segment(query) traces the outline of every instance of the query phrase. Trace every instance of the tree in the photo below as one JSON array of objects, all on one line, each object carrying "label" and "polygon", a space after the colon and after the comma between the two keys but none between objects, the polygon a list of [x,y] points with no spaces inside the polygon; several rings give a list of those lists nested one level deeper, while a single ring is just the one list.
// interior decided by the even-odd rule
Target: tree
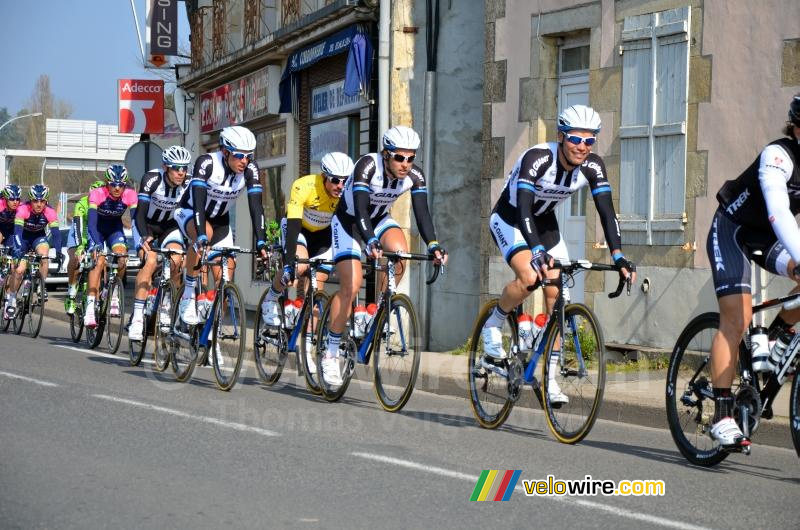
[{"label": "tree", "polygon": [[[24,149],[45,150],[46,135],[45,126],[47,118],[68,118],[72,112],[72,105],[65,101],[57,99],[52,92],[49,76],[41,75],[37,80],[27,106],[27,112],[41,112],[44,116],[31,119],[21,120],[19,128],[24,137]],[[16,158],[11,165],[11,180],[24,186],[39,182],[42,163],[42,159],[26,158]],[[48,178],[47,182],[52,188],[51,195],[62,191],[60,183],[53,183]]]}]

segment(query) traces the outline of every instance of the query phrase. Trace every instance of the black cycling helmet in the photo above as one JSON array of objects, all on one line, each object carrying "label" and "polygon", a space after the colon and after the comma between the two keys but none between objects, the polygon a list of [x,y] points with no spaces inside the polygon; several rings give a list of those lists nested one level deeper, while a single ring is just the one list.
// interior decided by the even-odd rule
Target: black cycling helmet
[{"label": "black cycling helmet", "polygon": [[788,113],[788,120],[796,126],[800,127],[800,94],[798,94],[793,97],[792,103],[791,101],[790,106]]}]

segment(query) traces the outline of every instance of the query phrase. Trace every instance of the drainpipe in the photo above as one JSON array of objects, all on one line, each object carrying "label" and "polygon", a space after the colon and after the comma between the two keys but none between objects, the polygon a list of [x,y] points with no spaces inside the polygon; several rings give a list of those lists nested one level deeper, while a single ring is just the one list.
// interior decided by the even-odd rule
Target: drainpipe
[{"label": "drainpipe", "polygon": [[[389,90],[390,62],[391,4],[391,0],[380,0],[379,9],[379,36],[378,59],[378,132],[379,138],[389,127],[389,115],[390,111]],[[378,149],[383,149],[381,144]]]},{"label": "drainpipe", "polygon": [[[435,117],[434,108],[436,96],[436,80],[439,21],[439,0],[426,0],[426,51],[427,65],[424,80],[424,103],[423,112],[422,147],[424,155],[423,164],[423,172],[428,182],[428,198],[429,206],[433,217],[435,204],[435,188],[433,179],[435,151],[434,144]],[[431,336],[430,338],[432,305],[430,301],[433,286],[426,285],[424,272],[422,272],[418,281],[420,312],[423,316],[424,346],[426,350],[430,348]]]}]

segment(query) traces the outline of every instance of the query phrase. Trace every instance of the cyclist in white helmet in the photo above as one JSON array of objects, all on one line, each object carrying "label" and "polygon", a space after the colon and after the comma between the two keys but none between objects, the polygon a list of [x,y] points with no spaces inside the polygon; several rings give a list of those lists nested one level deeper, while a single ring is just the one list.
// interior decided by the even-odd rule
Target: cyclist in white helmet
[{"label": "cyclist in white helmet", "polygon": [[[354,166],[353,162],[347,154],[340,152],[331,152],[323,156],[320,162],[321,173],[303,176],[293,183],[285,217],[281,222],[284,250],[284,265],[282,275],[275,279],[262,304],[262,312],[264,323],[269,326],[280,326],[280,309],[278,305],[278,299],[285,288],[294,282],[296,273],[300,277],[306,270],[308,265],[299,265],[295,268],[296,257],[332,260],[331,237],[331,220],[340,198],[346,180],[352,173]],[[332,268],[324,265],[317,277],[319,290],[324,287],[324,282]],[[309,358],[309,367],[313,374],[315,368],[311,348],[307,346],[306,351]],[[303,295],[302,290],[298,289],[298,297]]]},{"label": "cyclist in white helmet", "polygon": [[[505,260],[513,270],[516,277],[504,287],[498,304],[485,325],[482,334],[485,355],[495,359],[505,359],[508,355],[502,344],[501,327],[508,314],[532,293],[527,289],[545,278],[558,278],[559,271],[550,269],[554,258],[568,261],[567,247],[560,233],[555,212],[556,206],[584,186],[590,187],[614,263],[622,276],[635,278],[635,265],[622,254],[620,233],[612,201],[611,187],[607,179],[603,160],[591,151],[601,127],[600,117],[592,108],[582,105],[574,105],[561,112],[558,118],[558,141],[536,145],[528,149],[519,157],[508,176],[500,197],[493,209],[489,224],[490,231]],[[548,384],[551,402],[566,404],[569,398],[561,390],[554,378]],[[545,300],[548,313],[552,311],[558,292],[557,286],[547,286],[545,290]],[[558,363],[560,352],[554,351],[549,361],[552,367]],[[551,369],[550,374],[554,377],[557,370]]]},{"label": "cyclist in white helmet", "polygon": [[[340,385],[342,381],[338,360],[340,342],[353,302],[362,282],[362,268],[360,259],[363,251],[369,259],[381,258],[383,248],[389,251],[408,251],[408,243],[400,227],[389,214],[389,210],[399,196],[410,190],[413,209],[420,235],[438,264],[446,262],[447,253],[437,240],[427,203],[427,190],[425,178],[420,168],[413,164],[421,139],[410,127],[396,126],[386,131],[383,136],[383,151],[364,155],[356,162],[352,177],[348,179],[331,224],[333,253],[341,288],[331,299],[331,316],[325,356],[322,363],[323,377],[328,385]],[[398,284],[403,274],[402,262],[398,262],[396,279]]]},{"label": "cyclist in white helmet", "polygon": [[[161,167],[148,171],[141,180],[138,195],[138,206],[134,222],[134,241],[143,263],[141,268],[137,274],[132,318],[129,330],[129,340],[142,341],[144,322],[143,315],[146,297],[151,287],[151,280],[157,266],[157,255],[149,250],[153,245],[163,248],[184,249],[184,239],[173,216],[188,186],[186,177],[192,157],[190,152],[182,146],[175,145],[163,150]],[[172,256],[171,272],[173,284],[177,287],[180,281],[181,267],[181,256]]]},{"label": "cyclist in white helmet", "polygon": [[[258,167],[254,160],[256,138],[250,130],[241,126],[229,126],[222,130],[219,137],[220,151],[199,156],[195,162],[189,192],[184,194],[175,216],[179,229],[194,244],[189,246],[185,262],[184,290],[180,302],[181,319],[188,325],[195,325],[199,322],[195,297],[196,273],[194,269],[198,260],[198,250],[210,246],[213,250],[213,246],[228,247],[233,246],[234,242],[229,211],[240,194],[246,189],[253,230],[256,237],[256,246],[266,258],[266,240],[262,199],[262,186]],[[235,260],[230,259],[230,279],[234,279]]]}]

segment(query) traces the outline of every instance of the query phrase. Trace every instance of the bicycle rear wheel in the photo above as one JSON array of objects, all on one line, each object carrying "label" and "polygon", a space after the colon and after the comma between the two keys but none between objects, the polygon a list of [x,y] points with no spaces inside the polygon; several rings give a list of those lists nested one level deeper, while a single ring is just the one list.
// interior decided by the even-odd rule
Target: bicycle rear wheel
[{"label": "bicycle rear wheel", "polygon": [[718,464],[728,456],[709,436],[714,414],[714,403],[709,360],[712,341],[719,327],[719,313],[705,313],[694,318],[684,329],[678,339],[672,352],[668,370],[666,388],[666,407],[668,423],[673,439],[683,456],[693,464],[705,467],[710,467]]},{"label": "bicycle rear wheel", "polygon": [[17,336],[21,334],[29,309],[30,293],[24,296],[20,296],[23,292],[21,288],[18,292],[17,305],[14,321],[14,332]]},{"label": "bicycle rear wheel", "polygon": [[44,313],[45,297],[45,283],[43,278],[38,273],[32,279],[31,292],[29,296],[28,324],[29,331],[31,338],[37,338],[41,329]]},{"label": "bicycle rear wheel", "polygon": [[[253,344],[255,365],[259,379],[266,385],[270,386],[276,383],[280,378],[288,355],[287,349],[287,337],[282,324],[278,327],[268,326],[263,322],[262,304],[270,288],[268,287],[259,299],[255,318]],[[281,323],[284,323],[283,305],[279,299],[278,305],[281,313]]]},{"label": "bicycle rear wheel", "polygon": [[180,305],[177,300],[173,305],[172,318],[172,325],[165,339],[169,353],[170,362],[177,381],[184,382],[190,380],[197,364],[199,344],[199,326],[186,325],[180,318]]},{"label": "bicycle rear wheel", "polygon": [[169,337],[172,326],[172,307],[177,304],[175,286],[170,282],[159,288],[156,300],[157,305],[156,312],[153,323],[153,356],[155,371],[162,372],[168,367],[170,360],[170,344]]},{"label": "bicycle rear wheel", "polygon": [[317,368],[320,345],[318,339],[318,330],[322,316],[329,300],[329,296],[324,291],[319,291],[314,294],[314,306],[311,311],[305,314],[302,324],[303,332],[296,345],[299,363],[298,372],[302,371],[308,389],[312,394],[320,395],[322,391],[319,386]]},{"label": "bicycle rear wheel", "polygon": [[[562,443],[574,444],[582,440],[590,431],[595,421],[602,403],[605,381],[607,356],[602,331],[593,312],[583,304],[566,305],[564,312],[564,337],[560,336],[558,328],[553,327],[544,350],[543,367],[543,396],[548,426],[555,437]],[[553,398],[561,392],[569,400],[564,404]],[[551,352],[558,351],[559,346],[561,351],[558,358],[552,357]]]},{"label": "bicycle rear wheel", "polygon": [[[798,456],[800,456],[800,374],[795,373],[791,388],[790,399],[790,425],[792,440]],[[795,368],[800,367],[797,360],[795,360]]]},{"label": "bicycle rear wheel", "polygon": [[149,323],[154,320],[152,316],[143,315],[144,321],[142,335],[142,340],[138,341],[131,340],[128,338],[129,353],[131,366],[138,366],[141,362],[145,355],[148,341],[148,328],[150,328]]},{"label": "bicycle rear wheel", "polygon": [[5,317],[6,286],[9,278],[9,274],[6,274],[3,279],[2,283],[2,287],[0,287],[0,310],[2,310],[3,315],[0,315],[0,326],[3,332],[7,332],[11,324],[12,320],[7,320]]},{"label": "bicycle rear wheel", "polygon": [[378,325],[373,349],[374,389],[379,402],[386,411],[393,412],[399,411],[408,401],[413,391],[419,368],[420,358],[420,335],[415,312],[411,300],[403,294],[396,294],[392,296],[388,311],[381,311],[381,317]]},{"label": "bicycle rear wheel", "polygon": [[329,300],[320,319],[320,324],[317,336],[318,347],[317,364],[317,381],[322,395],[327,401],[334,402],[339,400],[346,392],[355,369],[356,359],[356,345],[349,332],[349,327],[345,327],[342,335],[338,354],[336,358],[342,381],[342,385],[330,385],[322,375],[323,371],[322,364],[327,343],[329,319],[330,317],[331,301]]},{"label": "bicycle rear wheel", "polygon": [[[493,361],[485,358],[481,333],[486,322],[491,315],[498,301],[493,299],[483,307],[475,323],[469,344],[468,375],[471,407],[474,415],[480,426],[489,429],[494,429],[500,426],[505,422],[513,407],[513,401],[509,393],[509,380],[503,373],[507,373],[509,366],[507,361]],[[503,349],[510,354],[517,336],[517,324],[514,312],[510,312],[501,329]]]},{"label": "bicycle rear wheel", "polygon": [[[108,300],[106,304],[105,325],[107,343],[110,354],[115,354],[119,349],[124,332],[126,323],[125,318],[125,306],[124,291],[119,278],[115,278],[109,287],[108,294]],[[115,296],[118,303],[114,304]]]},{"label": "bicycle rear wheel", "polygon": [[231,283],[226,283],[221,294],[223,295],[216,305],[210,348],[211,353],[210,357],[217,385],[221,390],[228,391],[236,384],[242,365],[246,340],[245,311],[240,293],[235,284]]}]

